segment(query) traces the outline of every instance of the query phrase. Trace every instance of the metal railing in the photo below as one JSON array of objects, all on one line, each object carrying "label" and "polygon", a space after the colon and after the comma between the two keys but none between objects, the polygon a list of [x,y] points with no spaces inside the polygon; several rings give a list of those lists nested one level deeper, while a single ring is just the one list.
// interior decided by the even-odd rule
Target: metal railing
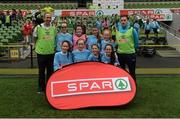
[{"label": "metal railing", "polygon": [[[180,31],[177,29],[166,24],[162,22],[157,22],[160,23],[161,28],[159,28],[165,32],[167,31],[178,37],[180,37]],[[145,20],[146,19],[150,17],[142,14],[138,14],[136,15],[143,19]]]},{"label": "metal railing", "polygon": [[169,32],[178,37],[180,37],[180,31],[179,33],[178,29],[172,27],[162,22],[160,22],[161,28],[162,26],[164,30]]}]

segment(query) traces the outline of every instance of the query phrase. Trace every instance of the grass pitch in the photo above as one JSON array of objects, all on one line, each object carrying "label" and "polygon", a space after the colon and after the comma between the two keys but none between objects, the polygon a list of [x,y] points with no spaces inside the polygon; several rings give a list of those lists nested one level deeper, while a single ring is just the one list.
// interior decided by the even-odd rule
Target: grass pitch
[{"label": "grass pitch", "polygon": [[56,110],[51,107],[46,100],[45,95],[41,95],[36,93],[37,85],[37,78],[0,78],[0,117],[19,117],[23,118],[46,117],[55,117],[53,118],[60,117],[78,118],[85,117],[101,117],[105,118],[114,117],[126,117],[124,118],[135,117],[137,118],[142,117],[163,117],[161,118],[170,117],[180,117],[180,77],[173,78],[173,77],[166,78],[162,78],[157,77],[151,78],[138,77],[138,81],[137,94],[134,100],[129,104],[125,106],[109,107],[88,108],[84,109],[72,110]]}]

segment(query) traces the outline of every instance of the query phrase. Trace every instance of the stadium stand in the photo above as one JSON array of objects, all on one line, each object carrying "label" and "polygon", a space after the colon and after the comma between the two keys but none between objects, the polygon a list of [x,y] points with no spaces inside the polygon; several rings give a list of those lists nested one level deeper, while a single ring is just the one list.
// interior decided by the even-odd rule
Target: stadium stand
[{"label": "stadium stand", "polygon": [[[44,7],[49,6],[54,8],[55,9],[77,9],[78,7],[78,2],[74,0],[67,0],[57,1],[53,0],[49,1],[14,1],[8,0],[10,1],[1,1],[0,4],[0,10],[17,9],[28,9],[26,10],[32,9],[36,9],[38,5],[39,6]],[[175,8],[179,8],[180,6],[180,2],[177,0],[125,0],[125,3],[124,8],[128,9],[139,8],[168,8],[172,7]],[[88,9],[92,2],[92,1],[87,0],[87,7]]]},{"label": "stadium stand", "polygon": [[[23,9],[21,10],[37,9],[37,6],[45,7],[49,6],[55,9],[77,9],[78,5],[77,1],[73,0],[63,0],[55,1],[57,0],[46,1],[40,0],[42,1],[13,1],[10,0],[6,1],[1,1],[0,4],[0,10]],[[22,27],[24,24],[27,18],[23,19],[25,20],[19,20],[12,23],[12,26],[8,27],[4,25],[3,24],[0,28],[0,45],[10,45],[14,43],[16,43],[21,44],[23,39],[22,32]],[[179,8],[180,6],[180,2],[177,0],[125,0],[125,4],[124,8],[130,9],[149,8],[168,8],[172,7],[175,8]],[[97,18],[98,17],[92,16],[94,17],[85,17],[87,18],[81,17],[66,17],[68,24],[68,31],[69,33],[73,33],[73,29],[75,25],[75,21],[76,21],[80,20],[87,28],[86,27],[87,34],[90,34],[91,28],[95,23]],[[141,28],[140,33],[140,43],[141,45],[150,44],[155,44],[156,41],[152,32],[150,34],[150,39],[146,42],[144,42],[145,37],[144,30],[145,29]],[[165,36],[165,31],[161,30],[158,36],[159,38],[159,44],[167,44]],[[97,16],[102,20],[106,17],[108,17],[109,21],[113,21],[112,17],[110,16]],[[58,29],[60,29],[61,20],[59,20],[59,24]],[[89,6],[89,2],[93,2],[89,0],[88,1],[87,6]],[[62,19],[62,17],[58,16],[57,19],[61,19]],[[3,48],[0,49],[2,51]]]}]

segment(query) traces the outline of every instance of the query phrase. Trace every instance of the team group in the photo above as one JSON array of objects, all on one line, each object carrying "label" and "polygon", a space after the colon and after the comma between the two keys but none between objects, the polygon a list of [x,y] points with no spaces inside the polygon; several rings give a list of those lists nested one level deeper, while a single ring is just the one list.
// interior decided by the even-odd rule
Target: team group
[{"label": "team group", "polygon": [[[44,16],[44,22],[35,28],[33,34],[35,46],[35,51],[37,54],[38,66],[39,70],[38,91],[43,92],[45,91],[46,83],[49,78],[52,74],[55,71],[62,68],[66,65],[78,62],[89,61],[93,61],[102,62],[116,66],[126,69],[126,65],[128,66],[128,70],[132,77],[136,80],[135,72],[136,64],[136,57],[135,52],[138,47],[138,33],[134,28],[129,26],[128,16],[121,16],[116,33],[115,38],[116,39],[112,38],[110,29],[107,28],[103,30],[102,35],[101,35],[97,26],[93,26],[92,29],[91,34],[87,36],[84,32],[82,25],[76,25],[74,31],[73,35],[67,32],[67,23],[63,22],[61,25],[61,30],[58,34],[55,26],[51,24],[52,15],[47,12]],[[46,71],[46,76],[45,74]]]}]

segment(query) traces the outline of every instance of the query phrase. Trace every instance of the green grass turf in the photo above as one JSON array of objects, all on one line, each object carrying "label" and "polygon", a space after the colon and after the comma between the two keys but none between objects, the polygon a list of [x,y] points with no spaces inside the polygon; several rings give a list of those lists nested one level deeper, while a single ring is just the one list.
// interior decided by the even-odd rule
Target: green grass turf
[{"label": "green grass turf", "polygon": [[74,110],[65,110],[67,111],[53,109],[47,102],[43,94],[37,94],[36,91],[37,82],[37,78],[0,78],[0,117],[78,117],[76,118],[85,117],[124,117],[180,117],[180,112],[179,114],[180,108],[180,77],[172,78],[174,77],[164,78],[146,78],[140,77],[136,80],[138,80],[138,85],[136,98],[129,104],[125,106],[112,107],[104,108],[106,107],[96,108],[90,108]]}]

